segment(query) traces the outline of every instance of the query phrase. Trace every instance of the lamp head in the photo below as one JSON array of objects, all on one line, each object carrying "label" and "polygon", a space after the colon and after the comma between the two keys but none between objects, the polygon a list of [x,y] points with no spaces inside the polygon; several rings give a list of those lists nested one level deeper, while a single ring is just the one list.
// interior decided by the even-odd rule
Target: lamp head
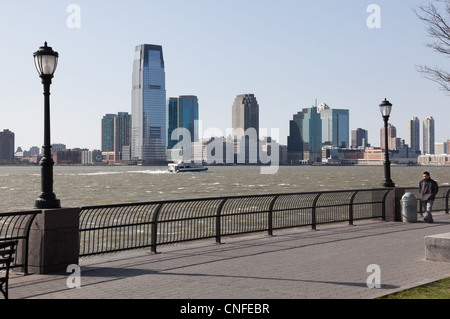
[{"label": "lamp head", "polygon": [[392,105],[386,98],[380,105],[380,110],[384,118],[385,117],[389,117],[392,109]]},{"label": "lamp head", "polygon": [[58,52],[53,51],[52,48],[47,46],[47,42],[45,42],[44,46],[39,48],[39,50],[33,53],[36,68],[40,76],[50,76],[52,77],[56,69],[59,55]]}]

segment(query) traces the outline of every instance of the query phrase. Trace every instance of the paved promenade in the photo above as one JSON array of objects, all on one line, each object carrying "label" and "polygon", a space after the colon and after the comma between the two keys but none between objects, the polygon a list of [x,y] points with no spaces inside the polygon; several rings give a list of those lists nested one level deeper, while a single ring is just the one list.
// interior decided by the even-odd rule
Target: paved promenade
[{"label": "paved promenade", "polygon": [[[173,246],[159,246],[159,254],[154,255],[147,250],[135,251],[81,259],[81,288],[69,289],[66,282],[70,273],[21,276],[13,274],[10,280],[10,299],[17,299],[165,299],[298,299],[317,298],[370,299],[450,276],[450,263],[425,261],[424,236],[450,232],[450,215],[435,213],[435,224],[427,224],[420,219],[418,223],[399,223],[376,221],[357,221],[354,226],[342,225],[319,225],[316,231],[305,228],[274,232],[274,238],[261,234],[235,238],[223,238],[223,244],[215,244],[213,240]],[[371,273],[367,272],[367,266],[377,264],[381,271],[381,289],[370,289],[366,286]]]}]

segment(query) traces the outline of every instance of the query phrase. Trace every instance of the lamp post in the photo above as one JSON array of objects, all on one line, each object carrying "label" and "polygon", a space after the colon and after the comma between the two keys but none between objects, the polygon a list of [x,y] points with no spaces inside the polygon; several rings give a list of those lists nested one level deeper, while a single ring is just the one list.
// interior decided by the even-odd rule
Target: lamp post
[{"label": "lamp post", "polygon": [[35,202],[35,207],[41,209],[45,209],[60,208],[60,200],[57,199],[53,191],[53,170],[54,162],[51,154],[50,131],[50,86],[52,82],[53,75],[56,70],[59,54],[51,49],[53,48],[47,46],[47,42],[45,42],[44,46],[39,48],[39,50],[33,53],[35,65],[43,84],[44,90],[44,134],[43,157],[40,162],[41,168],[41,194]]},{"label": "lamp post", "polygon": [[386,98],[380,105],[380,110],[382,114],[384,122],[385,134],[385,161],[384,165],[385,171],[385,179],[382,185],[384,187],[395,187],[395,185],[392,180],[391,178],[390,165],[389,155],[388,134],[388,123],[390,115],[392,109],[392,105]]}]

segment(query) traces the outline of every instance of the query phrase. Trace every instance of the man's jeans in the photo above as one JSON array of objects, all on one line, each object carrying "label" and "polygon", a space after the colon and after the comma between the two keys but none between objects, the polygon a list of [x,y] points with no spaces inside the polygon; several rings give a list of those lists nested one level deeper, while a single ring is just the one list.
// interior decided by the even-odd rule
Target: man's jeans
[{"label": "man's jeans", "polygon": [[429,219],[427,220],[432,220],[432,208],[434,201],[432,200],[428,200],[426,201],[421,201],[422,209],[425,214],[425,218]]}]

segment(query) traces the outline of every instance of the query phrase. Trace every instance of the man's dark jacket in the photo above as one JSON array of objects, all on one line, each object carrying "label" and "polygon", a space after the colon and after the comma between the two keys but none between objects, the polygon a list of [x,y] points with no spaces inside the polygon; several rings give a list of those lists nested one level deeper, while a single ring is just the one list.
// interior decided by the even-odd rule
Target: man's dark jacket
[{"label": "man's dark jacket", "polygon": [[438,191],[438,185],[435,181],[430,178],[426,179],[424,179],[420,181],[419,186],[419,194],[421,201],[434,200],[436,195]]}]

